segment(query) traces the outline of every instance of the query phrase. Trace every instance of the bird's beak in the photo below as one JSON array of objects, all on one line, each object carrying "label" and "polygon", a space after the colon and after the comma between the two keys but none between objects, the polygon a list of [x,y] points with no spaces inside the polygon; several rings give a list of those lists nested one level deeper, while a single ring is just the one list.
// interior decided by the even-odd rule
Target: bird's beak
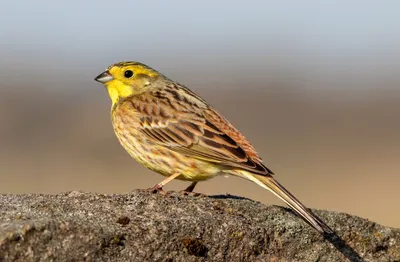
[{"label": "bird's beak", "polygon": [[110,71],[104,71],[104,72],[97,76],[94,80],[99,82],[102,83],[106,83],[114,79],[112,75],[108,72]]}]

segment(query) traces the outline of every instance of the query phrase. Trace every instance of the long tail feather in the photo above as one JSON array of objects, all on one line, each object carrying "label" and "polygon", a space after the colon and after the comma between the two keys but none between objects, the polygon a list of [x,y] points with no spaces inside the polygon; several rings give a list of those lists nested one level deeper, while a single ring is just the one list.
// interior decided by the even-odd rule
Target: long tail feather
[{"label": "long tail feather", "polygon": [[271,176],[264,176],[253,174],[247,173],[241,173],[246,178],[254,182],[260,186],[270,191],[278,197],[283,201],[290,207],[303,219],[311,226],[321,233],[325,235],[329,235],[335,232],[319,218],[315,215],[309,210],[295,197],[286,189],[280,184]]}]

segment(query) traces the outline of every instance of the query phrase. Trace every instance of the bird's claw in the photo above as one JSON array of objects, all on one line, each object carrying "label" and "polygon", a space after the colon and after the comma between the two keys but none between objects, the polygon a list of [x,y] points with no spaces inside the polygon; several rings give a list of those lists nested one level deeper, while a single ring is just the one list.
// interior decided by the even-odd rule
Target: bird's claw
[{"label": "bird's claw", "polygon": [[200,193],[189,191],[184,190],[180,191],[180,194],[183,196],[187,196],[202,197],[206,197],[207,195]]},{"label": "bird's claw", "polygon": [[162,186],[161,186],[157,184],[158,185],[156,185],[152,187],[147,189],[147,190],[153,194],[157,194],[166,195],[167,193],[167,192],[163,190]]}]

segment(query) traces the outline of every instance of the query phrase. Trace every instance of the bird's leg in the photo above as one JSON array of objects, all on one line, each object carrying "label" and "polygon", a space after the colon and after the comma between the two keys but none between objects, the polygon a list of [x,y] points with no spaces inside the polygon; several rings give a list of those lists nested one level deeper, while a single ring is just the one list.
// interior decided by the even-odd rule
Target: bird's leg
[{"label": "bird's leg", "polygon": [[185,190],[181,191],[181,194],[185,195],[196,196],[206,196],[206,195],[199,193],[193,192],[194,189],[198,182],[192,182]]},{"label": "bird's leg", "polygon": [[150,191],[154,193],[163,192],[163,186],[164,186],[171,181],[180,175],[180,173],[176,173],[168,177],[164,180],[157,184],[153,187],[149,189]]},{"label": "bird's leg", "polygon": [[192,182],[184,191],[185,192],[189,192],[187,193],[193,192],[194,189],[198,182]]}]

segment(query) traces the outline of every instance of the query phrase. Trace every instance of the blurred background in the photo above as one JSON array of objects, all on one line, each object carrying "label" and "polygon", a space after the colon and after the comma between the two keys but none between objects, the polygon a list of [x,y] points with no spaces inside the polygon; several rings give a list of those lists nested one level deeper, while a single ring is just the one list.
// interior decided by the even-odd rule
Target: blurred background
[{"label": "blurred background", "polygon": [[[113,133],[109,113],[111,104],[104,87],[92,80],[109,65],[122,60],[135,60],[148,64],[200,94],[247,136],[282,183],[309,207],[351,213],[392,227],[400,227],[400,158],[400,30],[399,3],[392,1],[261,1],[246,5],[243,1],[202,1],[198,3],[183,1],[74,1],[1,1],[0,7],[0,193],[55,193],[74,190],[108,193],[125,193],[137,188],[147,188],[162,180],[160,176],[140,166],[122,149]],[[198,185],[197,191],[208,194],[228,193],[247,197],[266,203],[283,205],[275,197],[252,183],[232,177],[219,177]],[[188,183],[176,181],[167,186],[168,190],[184,189]]]}]

